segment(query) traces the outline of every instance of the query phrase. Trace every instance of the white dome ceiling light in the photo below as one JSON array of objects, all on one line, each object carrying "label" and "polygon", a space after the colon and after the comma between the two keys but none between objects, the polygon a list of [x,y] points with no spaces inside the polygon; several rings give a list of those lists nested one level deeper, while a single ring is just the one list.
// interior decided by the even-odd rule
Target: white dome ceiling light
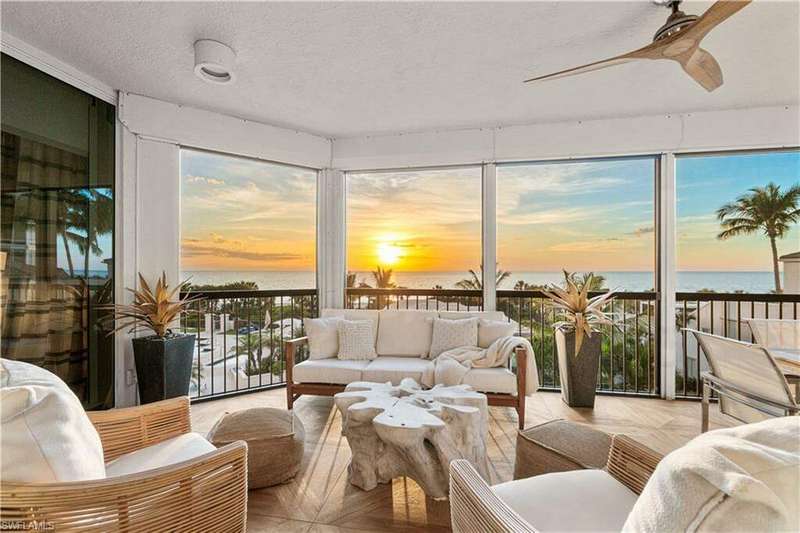
[{"label": "white dome ceiling light", "polygon": [[194,74],[200,79],[209,83],[220,84],[229,84],[235,82],[235,75],[233,69],[236,57],[234,50],[225,44],[213,40],[204,39],[194,42],[195,58]]}]

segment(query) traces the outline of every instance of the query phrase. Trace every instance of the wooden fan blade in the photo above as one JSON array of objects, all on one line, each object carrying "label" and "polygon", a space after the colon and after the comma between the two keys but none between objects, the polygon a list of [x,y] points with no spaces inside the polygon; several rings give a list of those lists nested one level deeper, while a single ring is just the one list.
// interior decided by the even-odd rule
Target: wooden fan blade
[{"label": "wooden fan blade", "polygon": [[692,38],[698,43],[713,29],[718,25],[748,5],[753,0],[718,0],[693,24],[684,33],[683,38]]},{"label": "wooden fan blade", "polygon": [[710,53],[701,48],[697,48],[685,61],[681,61],[681,65],[686,73],[699,84],[708,91],[712,92],[723,84],[723,77],[721,69],[718,63]]},{"label": "wooden fan blade", "polygon": [[664,46],[662,43],[651,43],[643,48],[624,54],[607,59],[541,76],[536,77],[525,80],[524,83],[543,80],[556,79],[584,73],[606,68],[640,59],[660,59],[661,55],[656,51]]}]

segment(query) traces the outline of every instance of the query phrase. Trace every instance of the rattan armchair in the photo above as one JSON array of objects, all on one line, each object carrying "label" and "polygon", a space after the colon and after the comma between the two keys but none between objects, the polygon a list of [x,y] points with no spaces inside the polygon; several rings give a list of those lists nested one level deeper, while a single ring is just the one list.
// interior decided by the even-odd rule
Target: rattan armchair
[{"label": "rattan armchair", "polygon": [[[453,531],[458,533],[536,533],[536,528],[501,499],[476,471],[468,461],[456,460],[450,464],[450,496],[451,518]],[[623,435],[617,435],[613,437],[606,468],[607,472],[636,495],[640,494],[662,456],[656,452]],[[569,505],[581,505],[580,501],[567,501],[552,512],[569,513]]]},{"label": "rattan armchair", "polygon": [[[0,488],[0,513],[3,523],[52,529],[59,532],[76,531],[158,532],[245,531],[247,502],[247,445],[243,442],[236,442],[196,458],[140,473],[87,481],[31,484],[4,482]],[[178,398],[141,406],[87,413],[101,437],[106,462],[125,454],[191,431],[188,398]]]}]

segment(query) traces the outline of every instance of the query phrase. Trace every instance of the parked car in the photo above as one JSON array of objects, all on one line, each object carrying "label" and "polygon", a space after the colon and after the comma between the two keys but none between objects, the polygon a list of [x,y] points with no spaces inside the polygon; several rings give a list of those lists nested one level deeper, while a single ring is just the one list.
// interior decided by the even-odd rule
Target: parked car
[{"label": "parked car", "polygon": [[240,327],[238,330],[238,334],[243,335],[259,331],[259,328],[256,326],[251,324],[251,325]]}]

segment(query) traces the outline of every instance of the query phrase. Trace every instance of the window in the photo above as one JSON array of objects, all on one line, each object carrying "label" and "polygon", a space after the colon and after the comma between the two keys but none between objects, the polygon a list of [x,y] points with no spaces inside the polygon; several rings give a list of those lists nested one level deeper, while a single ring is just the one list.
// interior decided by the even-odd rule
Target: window
[{"label": "window", "polygon": [[[481,200],[482,172],[480,167],[360,173],[350,173],[347,177],[347,259],[349,287],[367,286],[377,288],[403,287],[424,289],[441,288],[480,288],[481,241]],[[470,270],[476,273],[477,278],[473,279]]]},{"label": "window", "polygon": [[653,157],[572,162],[507,164],[497,166],[497,255],[500,268],[510,273],[499,289],[532,288],[563,281],[562,269],[572,273],[595,273],[598,277],[597,286],[632,291],[652,291],[655,286],[655,189],[656,161]]},{"label": "window", "polygon": [[98,319],[109,311],[97,311],[98,305],[114,303],[114,171],[115,107],[3,54],[2,59],[2,117],[1,260],[0,315],[3,356],[42,366],[56,374],[70,386],[87,409],[113,407],[114,357],[114,337],[108,335],[110,327]]},{"label": "window", "polygon": [[[679,292],[725,292],[766,293],[783,290],[786,285],[800,293],[800,280],[788,276],[795,270],[782,268],[780,257],[800,251],[800,224],[787,218],[787,214],[800,208],[800,153],[796,150],[718,155],[681,156],[676,163],[677,213],[677,283]],[[767,229],[771,221],[784,221],[775,231]]]},{"label": "window", "polygon": [[316,289],[315,261],[316,257],[316,191],[317,173],[313,170],[189,149],[181,149],[181,268],[183,277],[190,277],[194,287],[207,289]]}]

